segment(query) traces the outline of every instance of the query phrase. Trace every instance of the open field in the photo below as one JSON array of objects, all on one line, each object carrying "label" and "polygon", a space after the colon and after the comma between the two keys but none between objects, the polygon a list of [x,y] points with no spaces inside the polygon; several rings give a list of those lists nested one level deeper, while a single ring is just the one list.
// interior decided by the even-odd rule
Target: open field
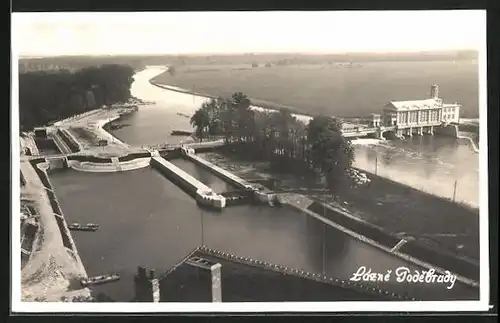
[{"label": "open field", "polygon": [[380,111],[389,100],[401,100],[422,99],[428,97],[431,84],[438,84],[440,88],[440,95],[445,102],[458,102],[463,105],[461,112],[461,117],[478,118],[478,64],[471,60],[459,60],[455,62],[451,61],[417,61],[367,62],[353,63],[351,68],[346,67],[345,62],[328,64],[276,66],[266,67],[262,64],[253,68],[249,65],[197,65],[177,67],[174,76],[166,72],[154,78],[153,82],[175,86],[201,93],[226,97],[237,91],[246,92],[254,104],[272,108],[291,107],[300,112],[312,115],[318,114],[335,115],[348,117],[363,116]]}]

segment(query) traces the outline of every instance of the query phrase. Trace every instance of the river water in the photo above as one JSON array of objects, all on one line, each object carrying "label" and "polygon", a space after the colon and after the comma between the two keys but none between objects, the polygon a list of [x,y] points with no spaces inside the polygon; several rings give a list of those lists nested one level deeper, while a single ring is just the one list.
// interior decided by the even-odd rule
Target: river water
[{"label": "river water", "polygon": [[[100,286],[95,288],[117,301],[130,301],[133,297],[133,277],[139,264],[154,269],[160,274],[175,264],[202,243],[210,247],[242,256],[322,274],[324,258],[328,276],[346,280],[362,265],[371,267],[374,271],[384,272],[404,265],[413,270],[418,268],[407,264],[401,259],[350,237],[335,229],[328,227],[326,235],[326,258],[322,253],[324,225],[312,217],[290,208],[274,208],[267,206],[230,206],[222,212],[211,212],[198,208],[194,199],[151,167],[139,170],[117,173],[88,173],[69,170],[52,174],[51,179],[68,222],[97,223],[101,226],[96,232],[72,232],[80,255],[90,276],[119,271],[122,278],[119,282]],[[473,299],[478,297],[477,292],[457,282],[451,291],[441,284],[430,285],[422,284],[406,285],[392,281],[385,283],[377,283],[378,287],[397,293],[411,292],[418,298],[430,300],[459,299]],[[224,183],[216,177],[207,173],[202,174],[186,161],[179,165],[188,170],[194,170],[193,174],[211,187],[223,189]]]},{"label": "river water", "polygon": [[[369,139],[355,140],[355,150],[356,158],[354,166],[394,180],[423,191],[446,198],[452,198],[455,190],[455,199],[478,208],[479,202],[479,154],[475,153],[466,140],[460,140],[438,136],[425,136],[403,141],[389,141],[385,142]],[[207,99],[200,97],[162,89],[150,84],[148,80],[165,70],[155,68],[149,68],[136,74],[131,90],[133,95],[143,99],[155,101],[157,104],[141,108],[139,113],[133,114],[119,122],[131,125],[112,132],[118,137],[124,141],[133,145],[171,143],[176,143],[186,138],[169,135],[172,130],[192,130],[189,119],[176,113],[191,115]]]},{"label": "river water", "polygon": [[[130,301],[133,297],[133,277],[139,264],[155,269],[160,274],[180,260],[192,250],[201,244],[243,256],[319,273],[326,267],[328,276],[346,280],[361,266],[367,266],[378,272],[395,269],[400,266],[419,269],[407,264],[401,259],[352,238],[333,228],[327,228],[326,242],[324,238],[324,225],[317,220],[293,209],[262,206],[234,206],[217,213],[200,210],[192,198],[151,167],[139,170],[117,173],[86,173],[69,170],[52,174],[51,179],[68,222],[99,223],[100,229],[95,232],[73,232],[80,255],[90,276],[113,272],[119,272],[123,278],[118,282],[96,288],[116,301]],[[179,93],[163,90],[149,84],[148,80],[161,71],[153,69],[147,69],[137,74],[132,90],[132,94],[143,99],[157,101],[155,105],[142,108],[137,113],[120,122],[131,125],[114,132],[119,138],[132,145],[155,144],[178,141],[182,138],[169,136],[172,129],[189,129],[188,119],[176,113],[188,113],[201,104],[202,99]],[[411,292],[417,298],[429,300],[478,299],[477,291],[458,283],[450,291],[442,284],[429,285],[423,284],[408,285],[392,281],[376,284],[380,288],[399,293]],[[410,145],[399,148],[396,143],[392,149],[379,145],[374,149],[366,145],[356,152],[370,165],[370,158],[379,158],[379,173],[384,169],[383,149],[402,152],[391,156],[399,165],[404,163],[400,160],[412,155],[406,152],[416,150]],[[217,191],[232,190],[230,186],[213,175],[186,161],[173,161],[178,165]],[[452,161],[451,155],[464,148],[456,147],[447,155],[428,158],[429,163],[439,160]],[[410,173],[419,167],[410,163],[406,172]],[[321,250],[325,243],[327,251],[325,258]],[[434,144],[423,144],[430,147]]]}]

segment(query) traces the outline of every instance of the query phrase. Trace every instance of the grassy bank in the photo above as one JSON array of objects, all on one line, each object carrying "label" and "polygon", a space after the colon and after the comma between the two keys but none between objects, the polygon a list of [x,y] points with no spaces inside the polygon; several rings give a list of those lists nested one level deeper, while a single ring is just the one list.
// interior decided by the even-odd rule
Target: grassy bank
[{"label": "grassy bank", "polygon": [[162,84],[175,86],[199,93],[228,97],[233,93],[239,91],[246,93],[252,100],[253,104],[271,108],[294,107],[301,113],[314,115],[319,114],[349,116],[362,116],[379,111],[390,100],[402,100],[427,98],[430,84],[435,83],[440,85],[440,95],[445,102],[458,102],[462,104],[461,115],[465,117],[478,117],[478,88],[477,65],[468,61],[460,61],[455,64],[451,61],[440,62],[385,62],[365,63],[360,66],[349,68],[326,64],[259,67],[254,68],[229,66],[188,66],[178,69],[173,76],[167,72],[155,77],[153,81]]},{"label": "grassy bank", "polygon": [[255,160],[244,160],[227,154],[217,153],[207,153],[203,156],[216,165],[231,171],[244,178],[250,180],[273,178],[275,183],[274,189],[278,191],[296,191],[315,200],[322,201],[347,211],[359,218],[382,228],[386,231],[401,237],[415,238],[429,247],[447,251],[454,254],[477,260],[479,256],[479,211],[412,188],[384,178],[373,175],[367,175],[372,180],[368,185],[356,187],[345,187],[340,195],[334,197],[322,188],[322,184],[310,178],[299,178],[292,174],[284,173],[272,168],[268,162]]}]

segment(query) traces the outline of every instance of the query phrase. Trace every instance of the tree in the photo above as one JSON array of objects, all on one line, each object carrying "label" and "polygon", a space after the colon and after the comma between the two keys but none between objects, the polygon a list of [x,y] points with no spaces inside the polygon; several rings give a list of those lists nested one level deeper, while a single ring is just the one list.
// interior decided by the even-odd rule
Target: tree
[{"label": "tree", "polygon": [[190,120],[191,125],[196,128],[195,129],[196,135],[199,140],[202,141],[206,130],[209,126],[210,122],[209,121],[209,116],[206,110],[206,109],[201,108],[197,110],[196,111]]},{"label": "tree", "polygon": [[341,131],[342,127],[341,121],[330,117],[320,116],[312,119],[308,126],[307,132],[308,141],[311,145],[310,156],[313,167],[321,172],[325,178],[328,188],[334,191],[343,185],[346,179],[349,179],[349,173],[348,171],[351,167],[354,160],[354,150],[350,141],[343,136]]},{"label": "tree", "polygon": [[226,142],[231,150],[239,154],[245,154],[262,157],[281,169],[307,173],[314,173],[323,175],[329,188],[333,190],[337,189],[344,180],[349,178],[348,170],[351,166],[354,159],[354,152],[350,142],[342,136],[342,121],[333,118],[322,116],[313,118],[308,125],[296,119],[289,110],[283,109],[279,111],[255,110],[251,108],[251,102],[246,95],[240,92],[236,92],[228,99],[213,99],[203,104],[196,112],[191,119],[191,123],[196,127],[198,136],[202,138],[207,130],[212,135],[223,135]]},{"label": "tree", "polygon": [[133,81],[134,70],[130,66],[113,64],[108,64],[97,67],[87,67],[73,72],[66,70],[58,70],[43,72],[31,72],[19,74],[19,108],[21,129],[27,131],[36,126],[44,125],[51,121],[66,118],[104,105],[127,101],[130,97],[130,87]]}]

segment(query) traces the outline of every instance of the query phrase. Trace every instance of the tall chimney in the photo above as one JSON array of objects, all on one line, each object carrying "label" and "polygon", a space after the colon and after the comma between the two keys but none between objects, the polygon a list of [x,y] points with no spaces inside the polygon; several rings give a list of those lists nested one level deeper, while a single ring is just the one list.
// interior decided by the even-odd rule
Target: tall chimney
[{"label": "tall chimney", "polygon": [[439,89],[438,85],[435,84],[431,86],[430,97],[435,99],[439,98]]}]

